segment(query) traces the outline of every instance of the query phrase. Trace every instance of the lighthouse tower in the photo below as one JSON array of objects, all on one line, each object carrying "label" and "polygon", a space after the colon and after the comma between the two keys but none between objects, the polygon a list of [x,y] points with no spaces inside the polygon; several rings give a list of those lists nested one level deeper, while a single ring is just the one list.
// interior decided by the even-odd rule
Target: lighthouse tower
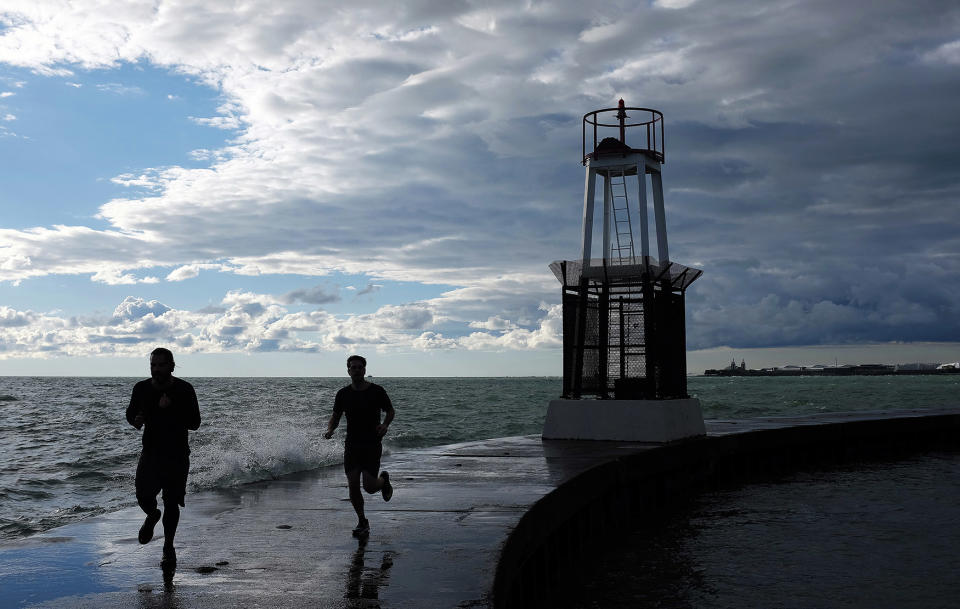
[{"label": "lighthouse tower", "polygon": [[[626,107],[622,98],[617,107],[592,111],[582,118],[582,162],[585,168],[585,180],[580,258],[554,262],[549,266],[562,285],[563,323],[563,397],[550,403],[543,431],[544,439],[582,439],[666,442],[705,434],[699,401],[687,396],[684,306],[685,289],[703,272],[669,260],[661,168],[665,161],[663,114],[655,109]],[[651,257],[648,190],[652,198],[657,258]]]}]

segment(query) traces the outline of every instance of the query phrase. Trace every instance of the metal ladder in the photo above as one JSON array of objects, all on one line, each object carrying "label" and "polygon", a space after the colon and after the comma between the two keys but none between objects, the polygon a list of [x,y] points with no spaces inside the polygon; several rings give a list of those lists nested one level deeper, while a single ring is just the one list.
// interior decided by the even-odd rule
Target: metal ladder
[{"label": "metal ladder", "polygon": [[[636,309],[636,305],[627,306],[625,301],[630,302],[640,298],[640,292],[632,285],[618,292],[619,303],[615,307],[615,314],[611,317],[614,327],[609,330],[617,332],[617,338],[610,342],[619,346],[617,357],[608,364],[608,374],[623,378],[629,376],[635,364],[629,363],[644,355],[645,346],[639,342],[643,335],[643,311]],[[637,264],[626,180],[625,167],[609,169],[606,182],[611,202],[615,238],[610,245],[610,258],[613,264]]]},{"label": "metal ladder", "polygon": [[616,264],[636,264],[636,259],[634,247],[632,225],[629,208],[624,168],[610,169],[607,175],[607,186],[610,190],[610,194],[616,240],[611,246],[610,259],[616,260]]}]

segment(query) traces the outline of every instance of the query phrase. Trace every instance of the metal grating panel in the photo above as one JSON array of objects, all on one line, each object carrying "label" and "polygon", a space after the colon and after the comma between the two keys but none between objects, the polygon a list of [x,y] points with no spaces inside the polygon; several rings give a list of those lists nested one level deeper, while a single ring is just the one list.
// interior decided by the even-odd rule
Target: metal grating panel
[{"label": "metal grating panel", "polygon": [[556,270],[564,273],[563,303],[564,333],[564,396],[576,398],[586,395],[624,399],[662,399],[686,397],[686,368],[683,288],[690,283],[676,275],[671,280],[651,281],[648,275],[618,275],[613,281],[591,272],[578,276],[578,285],[571,285],[566,264]]}]

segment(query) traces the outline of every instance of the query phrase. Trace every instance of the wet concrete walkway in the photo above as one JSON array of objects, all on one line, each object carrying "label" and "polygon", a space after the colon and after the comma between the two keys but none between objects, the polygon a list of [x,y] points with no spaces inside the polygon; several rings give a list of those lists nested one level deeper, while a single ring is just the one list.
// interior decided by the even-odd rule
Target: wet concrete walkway
[{"label": "wet concrete walkway", "polygon": [[[491,608],[490,594],[501,547],[522,515],[539,499],[565,481],[595,465],[655,446],[625,443],[543,441],[536,435],[397,452],[383,459],[396,489],[391,503],[365,494],[372,535],[362,543],[349,534],[355,523],[341,467],[326,468],[235,488],[189,494],[177,537],[179,565],[172,581],[164,582],[160,567],[162,525],[152,543],[140,546],[135,538],[143,517],[137,507],[94,518],[0,546],[0,607],[99,608],[345,607],[354,608]],[[722,436],[760,430],[858,420],[960,412],[956,409],[844,414],[708,422],[708,436]]]}]

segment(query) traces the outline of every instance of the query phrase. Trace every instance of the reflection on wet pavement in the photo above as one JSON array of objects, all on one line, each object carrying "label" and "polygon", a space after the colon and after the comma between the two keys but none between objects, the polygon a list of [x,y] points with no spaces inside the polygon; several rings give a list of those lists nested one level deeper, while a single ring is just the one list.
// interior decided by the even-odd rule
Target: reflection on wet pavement
[{"label": "reflection on wet pavement", "polygon": [[394,551],[373,552],[373,554],[380,554],[380,563],[378,567],[366,567],[365,563],[367,551],[368,538],[361,538],[358,543],[358,547],[353,557],[348,573],[346,591],[343,598],[348,599],[347,607],[353,608],[374,609],[380,607],[379,595],[380,589],[389,584],[389,571],[393,565]]},{"label": "reflection on wet pavement", "polygon": [[164,567],[162,571],[163,583],[163,591],[158,594],[154,594],[153,586],[146,584],[139,586],[138,609],[185,609],[186,605],[182,603],[176,592],[176,587],[173,580],[176,570],[176,566]]}]

